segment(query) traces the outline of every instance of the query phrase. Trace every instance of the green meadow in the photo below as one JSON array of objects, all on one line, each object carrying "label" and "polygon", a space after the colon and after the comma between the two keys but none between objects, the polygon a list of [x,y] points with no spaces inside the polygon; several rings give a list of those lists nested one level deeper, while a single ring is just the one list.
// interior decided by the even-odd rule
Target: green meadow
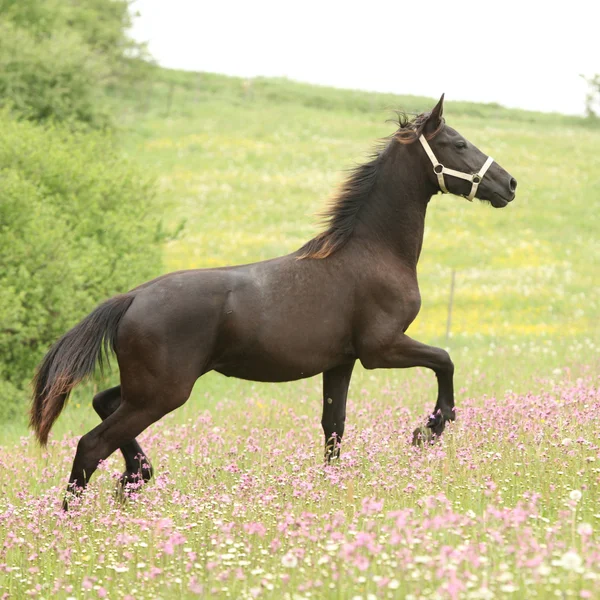
[{"label": "green meadow", "polygon": [[[497,106],[446,101],[446,120],[506,168],[519,182],[516,202],[503,210],[451,196],[437,195],[430,204],[419,272],[423,309],[408,333],[422,341],[447,347],[456,359],[458,382],[464,384],[475,370],[487,374],[486,386],[477,391],[500,394],[507,387],[525,389],[536,377],[546,377],[565,367],[576,369],[597,357],[600,249],[595,215],[600,207],[600,130],[593,121],[505,109]],[[162,83],[154,82],[146,105],[134,105],[123,118],[125,147],[157,176],[165,205],[165,217],[172,228],[184,222],[181,236],[166,246],[166,270],[217,266],[261,260],[293,251],[319,231],[318,214],[346,176],[347,169],[366,160],[376,140],[394,132],[394,109],[416,112],[429,109],[435,100],[321,88],[280,80],[247,81],[217,76],[167,72]],[[357,377],[380,384],[405,374],[382,372]],[[455,278],[450,330],[447,336],[452,271]],[[226,393],[239,383],[213,383]],[[269,385],[264,393],[277,394]]]},{"label": "green meadow", "polygon": [[[501,395],[508,390],[526,392],[540,380],[597,370],[600,339],[599,313],[600,249],[596,216],[600,209],[600,127],[595,120],[447,100],[445,106],[445,120],[510,172],[518,181],[517,199],[505,210],[447,195],[435,195],[428,210],[423,251],[418,268],[423,308],[408,333],[421,341],[449,349],[456,366],[456,387],[465,395]],[[120,116],[120,141],[125,153],[144,167],[157,181],[165,228],[178,233],[165,247],[163,272],[257,261],[294,251],[320,230],[318,215],[352,166],[367,160],[377,140],[394,132],[395,110],[414,113],[432,108],[435,99],[332,89],[277,79],[247,79],[158,69],[150,84],[114,92],[113,102]],[[319,380],[277,385],[242,382],[210,374],[198,381],[191,400],[180,412],[183,419],[223,398],[245,398],[250,392],[290,403],[308,387],[315,398],[311,410],[320,411]],[[434,402],[433,374],[426,372],[416,378],[416,370],[364,372],[360,367],[355,371],[351,392],[414,381],[414,393],[402,400],[425,415]],[[56,433],[81,430],[96,421],[90,412],[91,390],[84,387],[74,395],[70,408],[58,424]],[[24,433],[23,422],[6,428],[7,435]],[[448,324],[452,272],[455,278],[449,329]]]},{"label": "green meadow", "polygon": [[[320,377],[287,384],[259,384],[208,374],[199,380],[188,403],[139,436],[156,468],[156,477],[136,499],[120,507],[111,494],[122,460],[117,454],[102,464],[84,496],[66,516],[58,509],[78,437],[99,422],[90,405],[93,392],[116,382],[118,375],[79,387],[52,432],[48,450],[38,450],[23,420],[2,427],[0,534],[0,597],[160,599],[193,597],[373,600],[377,598],[596,598],[600,569],[598,482],[599,258],[597,215],[600,209],[600,128],[597,121],[446,100],[446,121],[518,179],[517,199],[503,210],[451,196],[435,196],[429,207],[419,273],[423,306],[408,334],[424,342],[448,348],[455,364],[458,420],[435,446],[415,450],[409,444],[412,429],[423,422],[435,403],[435,376],[427,370],[366,371],[357,365],[351,386],[346,434],[339,464],[322,467]],[[293,251],[320,230],[317,215],[353,166],[366,160],[375,141],[394,132],[394,109],[416,112],[431,109],[436,99],[336,90],[280,80],[245,80],[215,75],[156,70],[151,83],[113,92],[112,101],[120,114],[118,144],[155,179],[169,241],[165,244],[163,272],[258,261]]]}]

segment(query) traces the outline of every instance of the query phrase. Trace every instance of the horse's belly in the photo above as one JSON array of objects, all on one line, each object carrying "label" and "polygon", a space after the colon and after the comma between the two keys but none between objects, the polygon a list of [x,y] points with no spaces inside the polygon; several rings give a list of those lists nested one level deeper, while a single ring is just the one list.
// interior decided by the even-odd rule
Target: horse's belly
[{"label": "horse's belly", "polygon": [[218,372],[229,377],[235,377],[241,379],[262,382],[280,382],[291,381],[311,377],[318,374],[324,370],[315,367],[309,368],[296,365],[287,365],[276,362],[271,363],[264,361],[254,363],[250,360],[246,360],[236,364],[231,364],[220,366],[214,369]]},{"label": "horse's belly", "polygon": [[341,340],[335,342],[323,340],[318,343],[293,343],[294,341],[284,336],[267,344],[257,343],[235,348],[235,344],[222,354],[212,368],[218,372],[227,376],[256,381],[271,382],[291,381],[311,377],[336,366],[342,362],[346,361],[353,356],[353,349]]}]

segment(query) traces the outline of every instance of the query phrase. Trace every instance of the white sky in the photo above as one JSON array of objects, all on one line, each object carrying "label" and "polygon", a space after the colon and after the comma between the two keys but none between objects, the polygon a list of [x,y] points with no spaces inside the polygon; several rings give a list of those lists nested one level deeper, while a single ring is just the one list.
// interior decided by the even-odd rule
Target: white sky
[{"label": "white sky", "polygon": [[151,53],[162,66],[243,76],[285,76],[295,80],[341,87],[437,97],[444,91],[447,99],[498,102],[506,106],[582,115],[587,87],[580,74],[600,73],[600,1],[460,0],[365,1],[355,0],[276,0],[136,0],[133,6],[140,14],[131,33],[136,40],[148,42]]}]

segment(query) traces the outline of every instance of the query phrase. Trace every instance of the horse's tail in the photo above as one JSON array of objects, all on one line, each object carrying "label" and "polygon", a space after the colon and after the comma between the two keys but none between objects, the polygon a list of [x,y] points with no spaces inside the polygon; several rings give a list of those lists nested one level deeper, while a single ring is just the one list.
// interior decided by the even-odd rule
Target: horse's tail
[{"label": "horse's tail", "polygon": [[104,359],[108,363],[109,351],[115,351],[116,339],[119,322],[132,303],[135,294],[130,293],[116,296],[102,303],[78,324],[61,337],[50,349],[39,366],[33,381],[34,389],[30,414],[30,426],[34,431],[40,444],[46,445],[50,429],[64,407],[72,389],[86,377],[93,373],[97,361],[102,370]]}]

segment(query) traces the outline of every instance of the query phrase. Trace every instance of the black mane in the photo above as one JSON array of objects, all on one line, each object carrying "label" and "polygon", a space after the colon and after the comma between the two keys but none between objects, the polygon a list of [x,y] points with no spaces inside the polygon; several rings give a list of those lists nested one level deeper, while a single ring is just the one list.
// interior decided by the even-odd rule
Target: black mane
[{"label": "black mane", "polygon": [[369,161],[350,170],[350,174],[328,206],[320,215],[321,219],[325,222],[326,229],[301,247],[299,251],[299,259],[310,258],[320,259],[328,257],[345,245],[354,230],[358,214],[361,208],[368,199],[377,178],[382,159],[393,138],[405,143],[416,139],[416,134],[427,120],[429,113],[423,113],[410,118],[406,113],[398,111],[393,122],[398,124],[398,131],[380,141]]}]

